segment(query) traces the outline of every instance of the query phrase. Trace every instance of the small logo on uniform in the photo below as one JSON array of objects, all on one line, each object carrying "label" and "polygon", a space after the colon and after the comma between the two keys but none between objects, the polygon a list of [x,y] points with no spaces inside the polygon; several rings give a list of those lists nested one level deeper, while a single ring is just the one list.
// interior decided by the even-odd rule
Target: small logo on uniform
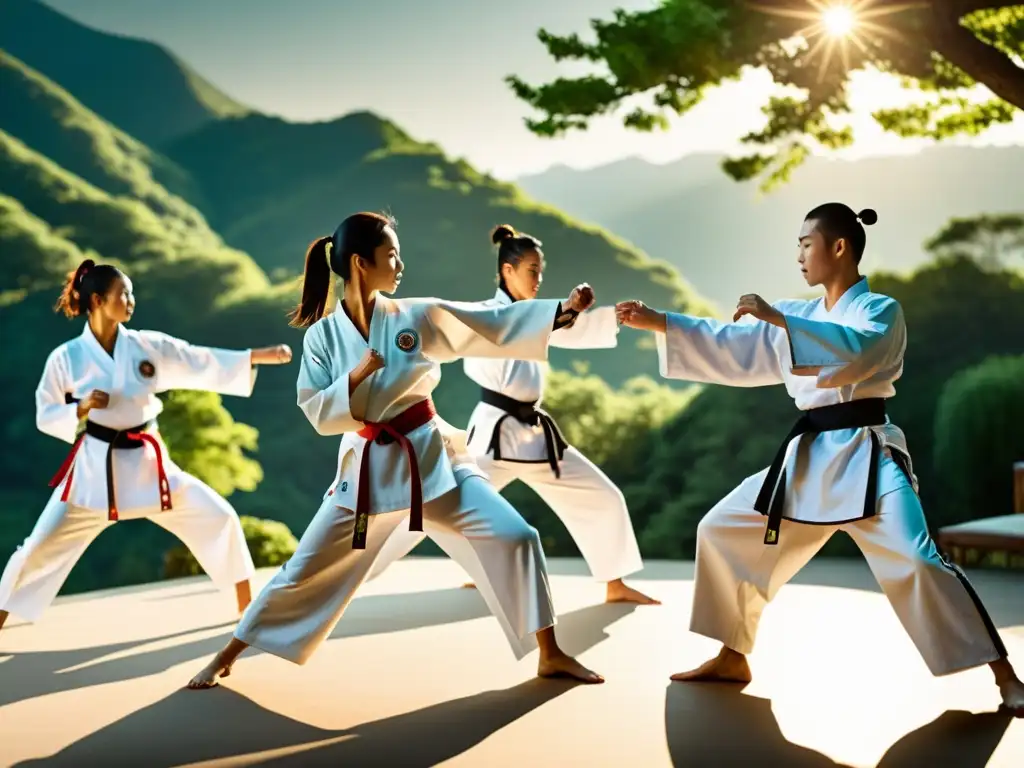
[{"label": "small logo on uniform", "polygon": [[415,350],[419,341],[419,337],[415,330],[411,329],[404,329],[399,331],[395,338],[395,343],[399,350],[409,353]]},{"label": "small logo on uniform", "polygon": [[155,368],[152,362],[148,360],[144,360],[139,363],[138,370],[142,377],[148,379],[152,378],[155,374]]},{"label": "small logo on uniform", "polygon": [[341,484],[340,490],[342,493],[347,492],[348,485],[347,481],[343,481]]}]

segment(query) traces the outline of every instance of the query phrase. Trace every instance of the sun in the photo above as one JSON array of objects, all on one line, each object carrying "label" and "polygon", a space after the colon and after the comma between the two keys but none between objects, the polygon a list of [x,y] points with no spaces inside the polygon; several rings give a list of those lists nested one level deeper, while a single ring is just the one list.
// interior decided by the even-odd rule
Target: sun
[{"label": "sun", "polygon": [[847,37],[852,33],[856,24],[856,16],[850,7],[842,5],[835,5],[825,8],[822,12],[821,21],[828,35],[834,37]]}]

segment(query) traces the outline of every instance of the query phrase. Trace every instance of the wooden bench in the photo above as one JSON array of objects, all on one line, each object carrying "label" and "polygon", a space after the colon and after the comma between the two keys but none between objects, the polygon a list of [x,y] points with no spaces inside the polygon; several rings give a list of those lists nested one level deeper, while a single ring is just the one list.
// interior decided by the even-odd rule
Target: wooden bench
[{"label": "wooden bench", "polygon": [[967,551],[972,549],[982,553],[995,552],[1024,553],[1024,462],[1016,462],[1014,466],[1014,514],[979,519],[940,528],[937,535],[937,545],[955,564],[964,565]]}]

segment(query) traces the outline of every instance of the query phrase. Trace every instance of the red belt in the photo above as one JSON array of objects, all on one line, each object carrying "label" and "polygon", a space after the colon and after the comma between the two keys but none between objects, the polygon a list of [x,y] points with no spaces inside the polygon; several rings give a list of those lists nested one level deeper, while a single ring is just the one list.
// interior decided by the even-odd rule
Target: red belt
[{"label": "red belt", "polygon": [[138,449],[148,444],[153,447],[156,457],[159,492],[162,512],[172,509],[169,484],[164,467],[160,443],[154,435],[145,431],[152,426],[152,422],[125,430],[116,430],[91,422],[86,422],[86,429],[76,440],[60,468],[49,484],[50,488],[55,488],[66,479],[61,498],[62,503],[67,501],[73,476],[73,466],[76,455],[86,434],[109,444],[106,456],[106,477],[108,504],[108,520],[115,521],[119,520],[115,493],[113,469],[113,449]]},{"label": "red belt", "polygon": [[369,454],[372,443],[385,444],[396,442],[406,450],[410,471],[410,510],[409,531],[423,532],[422,483],[414,447],[406,436],[410,432],[430,422],[437,414],[432,400],[428,398],[415,404],[388,422],[366,422],[357,434],[366,440],[359,471],[356,511],[356,522],[353,540],[353,549],[365,549],[370,500]]}]

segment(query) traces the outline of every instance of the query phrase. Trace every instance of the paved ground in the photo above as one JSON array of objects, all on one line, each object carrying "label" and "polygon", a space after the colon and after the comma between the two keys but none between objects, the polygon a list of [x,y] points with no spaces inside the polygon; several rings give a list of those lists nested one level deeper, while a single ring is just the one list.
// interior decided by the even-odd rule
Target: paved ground
[{"label": "paved ground", "polygon": [[[662,607],[626,608],[600,604],[603,589],[589,580],[580,561],[552,560],[553,584],[564,645],[609,678],[606,685],[589,687],[533,680],[534,656],[516,664],[475,591],[458,589],[464,575],[452,562],[432,559],[406,559],[364,589],[330,640],[304,668],[264,655],[243,656],[230,680],[214,691],[190,692],[180,687],[224,641],[233,626],[232,599],[201,578],[60,599],[39,625],[13,623],[0,634],[0,765],[148,766],[517,766],[884,766],[1015,767],[1024,766],[1024,722],[997,714],[998,695],[985,668],[937,680],[930,676],[861,562],[817,560],[766,610],[757,651],[751,660],[756,681],[744,690],[668,683],[668,674],[693,666],[716,648],[712,642],[686,634],[693,566],[688,563],[651,563],[641,585],[666,602]],[[1024,668],[1024,576],[994,573],[971,574],[1019,666]]]}]

